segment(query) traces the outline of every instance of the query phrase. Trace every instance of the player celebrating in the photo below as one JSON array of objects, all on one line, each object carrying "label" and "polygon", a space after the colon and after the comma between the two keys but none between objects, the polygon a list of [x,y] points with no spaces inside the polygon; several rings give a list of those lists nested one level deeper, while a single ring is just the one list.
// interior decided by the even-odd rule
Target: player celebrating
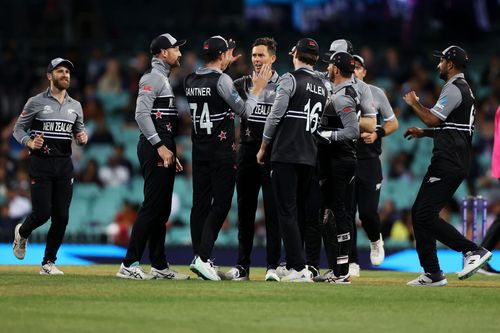
[{"label": "player celebrating", "polygon": [[[248,119],[242,118],[240,130],[240,145],[237,158],[236,186],[238,199],[238,234],[239,246],[238,263],[225,275],[230,280],[249,280],[250,257],[253,245],[255,225],[255,216],[259,191],[262,186],[265,215],[267,264],[265,280],[270,281],[279,281],[276,271],[279,262],[281,246],[281,239],[279,233],[279,226],[271,187],[270,164],[266,163],[262,166],[257,163],[256,156],[261,144],[264,125],[274,100],[279,76],[274,70],[272,76],[258,100],[257,105]],[[252,47],[252,62],[255,74],[259,74],[264,65],[272,65],[276,59],[276,43],[273,38],[266,37],[256,39]],[[247,100],[253,87],[252,76],[248,75],[233,82],[242,99]]]},{"label": "player celebrating", "polygon": [[484,248],[478,246],[464,236],[454,227],[439,216],[439,212],[451,198],[465,177],[469,172],[471,164],[471,145],[474,126],[474,98],[469,85],[464,77],[463,71],[468,61],[468,57],[464,49],[457,46],[451,46],[442,51],[435,51],[434,56],[439,57],[440,61],[437,67],[440,74],[440,78],[446,81],[436,105],[429,109],[420,104],[419,99],[413,90],[404,96],[405,101],[425,124],[431,128],[424,129],[412,127],[407,129],[404,134],[408,139],[426,137],[433,137],[434,147],[431,163],[423,180],[412,209],[412,220],[418,256],[424,273],[417,278],[407,283],[411,286],[443,286],[447,284],[447,280],[440,268],[437,255],[436,244],[437,240],[456,251],[464,253],[464,266],[462,271],[458,273],[458,279],[464,279],[469,278],[491,259],[492,253]]},{"label": "player celebrating", "polygon": [[192,119],[192,137],[193,149],[192,153],[193,169],[193,205],[190,218],[192,244],[195,257],[190,267],[193,272],[203,279],[217,281],[221,279],[210,259],[213,247],[223,223],[229,211],[234,190],[235,180],[235,163],[234,159],[236,149],[234,131],[234,112],[243,117],[248,117],[257,105],[257,98],[265,88],[271,76],[270,65],[263,65],[259,73],[255,73],[253,77],[253,88],[246,101],[242,100],[237,91],[231,78],[222,72],[235,60],[232,54],[235,44],[227,41],[221,36],[213,36],[203,43],[206,62],[206,66],[187,76],[184,83],[186,96],[190,106]]}]

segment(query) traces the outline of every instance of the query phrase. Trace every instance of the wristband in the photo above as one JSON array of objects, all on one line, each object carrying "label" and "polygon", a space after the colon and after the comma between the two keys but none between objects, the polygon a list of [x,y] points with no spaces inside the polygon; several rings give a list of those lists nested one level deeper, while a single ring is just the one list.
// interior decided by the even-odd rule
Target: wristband
[{"label": "wristband", "polygon": [[386,134],[385,129],[382,127],[378,127],[380,128],[377,128],[375,132],[377,133],[378,138],[381,138],[385,136]]}]

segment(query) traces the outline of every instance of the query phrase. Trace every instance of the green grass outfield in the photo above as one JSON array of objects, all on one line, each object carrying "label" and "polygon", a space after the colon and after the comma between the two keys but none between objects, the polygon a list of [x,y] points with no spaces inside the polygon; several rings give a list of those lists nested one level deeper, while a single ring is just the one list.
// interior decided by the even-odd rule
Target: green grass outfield
[{"label": "green grass outfield", "polygon": [[[119,266],[96,265],[92,266],[62,266],[66,276],[39,276],[39,266],[0,266],[0,332],[7,332],[186,332],[350,332],[482,332],[500,332],[500,277],[475,276],[465,281],[460,281],[452,274],[448,274],[449,285],[443,288],[418,288],[405,286],[406,282],[418,274],[366,271],[350,285],[335,285],[315,283],[292,284],[263,282],[264,269],[252,269],[252,282],[235,282],[231,281],[213,282],[196,280],[184,281],[139,281],[123,280],[113,277]],[[184,273],[188,270],[186,266],[176,268]]]}]

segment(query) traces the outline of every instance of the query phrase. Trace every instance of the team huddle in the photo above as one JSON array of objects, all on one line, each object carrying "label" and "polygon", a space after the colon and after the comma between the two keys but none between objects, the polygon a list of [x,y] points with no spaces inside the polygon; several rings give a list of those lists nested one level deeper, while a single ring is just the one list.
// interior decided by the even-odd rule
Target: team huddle
[{"label": "team huddle", "polygon": [[[263,196],[266,234],[266,281],[348,284],[360,274],[357,255],[355,217],[357,213],[370,242],[370,259],[373,266],[381,265],[385,256],[378,209],[382,179],[380,156],[382,138],[397,130],[398,122],[383,90],[363,81],[366,74],[364,59],[355,53],[349,40],[341,39],[332,42],[327,53],[323,56],[315,39],[301,38],[290,51],[294,71],[280,75],[273,69],[277,46],[273,37],[256,38],[251,50],[253,73],[233,81],[224,71],[239,57],[232,55],[236,43],[215,35],[202,44],[206,65],[185,77],[184,87],[191,114],[193,201],[190,222],[193,256],[189,269],[203,280],[249,280],[256,214],[260,188]],[[491,259],[491,253],[462,236],[455,228],[439,217],[439,212],[457,189],[470,168],[470,147],[474,124],[474,98],[462,71],[468,61],[466,52],[456,45],[434,54],[441,59],[438,68],[442,79],[447,82],[436,105],[431,110],[423,106],[412,90],[403,99],[429,128],[408,128],[404,135],[409,139],[430,136],[434,138],[433,157],[412,210],[417,249],[424,273],[407,284],[413,286],[445,286],[447,282],[436,257],[436,239],[464,255],[464,268],[458,275],[461,280],[470,277]],[[140,79],[135,118],[141,131],[138,147],[138,156],[144,180],[144,200],[133,227],[127,253],[116,275],[128,279],[162,279],[185,280],[190,277],[170,268],[165,255],[166,222],[170,214],[175,173],[184,170],[177,157],[175,140],[179,122],[174,95],[169,80],[171,69],[180,66],[180,48],[186,41],[164,34],[155,38],[150,45],[152,56],[151,68]],[[45,123],[61,116],[61,108],[49,117],[43,116],[42,101],[27,111],[34,104],[31,98],[15,126],[15,137],[29,148],[38,164],[56,165],[70,156],[70,152],[55,149],[73,134],[79,143],[85,144],[87,139],[79,112],[66,121],[66,135],[45,131]],[[211,259],[215,242],[230,209],[235,187],[238,206],[238,260],[228,272],[221,272]],[[51,207],[51,202],[33,206],[33,212],[24,223],[16,226],[13,250],[18,259],[24,258],[27,240],[33,230],[48,220],[51,213],[39,214]],[[54,264],[67,222],[70,195],[59,209],[66,217],[48,238],[46,254],[40,274],[63,274]],[[56,100],[63,105],[70,98],[54,79],[58,69],[64,68],[68,78],[73,66],[70,61],[53,59],[47,71],[51,87],[42,95],[49,99],[56,92],[64,98]],[[147,243],[149,248],[152,270],[147,274],[139,264]],[[58,179],[33,165],[38,177],[55,187]],[[319,266],[322,243],[328,263],[328,270],[321,275]],[[239,150],[235,141],[235,116],[240,118]],[[320,60],[328,63],[327,72],[315,71],[314,67]],[[282,242],[286,264],[280,264]],[[47,190],[36,187],[32,182],[39,196]],[[71,170],[65,172],[65,179],[71,178]],[[53,190],[49,194],[57,198],[60,194]]]}]

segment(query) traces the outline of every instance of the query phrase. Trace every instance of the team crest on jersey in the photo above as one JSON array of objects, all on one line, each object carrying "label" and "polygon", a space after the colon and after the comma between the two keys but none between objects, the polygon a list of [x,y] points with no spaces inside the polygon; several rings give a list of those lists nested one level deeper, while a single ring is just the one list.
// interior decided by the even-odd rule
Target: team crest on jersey
[{"label": "team crest on jersey", "polygon": [[69,109],[67,110],[68,114],[75,113],[75,110],[73,109]]},{"label": "team crest on jersey", "polygon": [[46,105],[44,106],[44,110],[41,112],[45,114],[49,113],[52,113],[53,111],[53,110],[50,105]]}]

